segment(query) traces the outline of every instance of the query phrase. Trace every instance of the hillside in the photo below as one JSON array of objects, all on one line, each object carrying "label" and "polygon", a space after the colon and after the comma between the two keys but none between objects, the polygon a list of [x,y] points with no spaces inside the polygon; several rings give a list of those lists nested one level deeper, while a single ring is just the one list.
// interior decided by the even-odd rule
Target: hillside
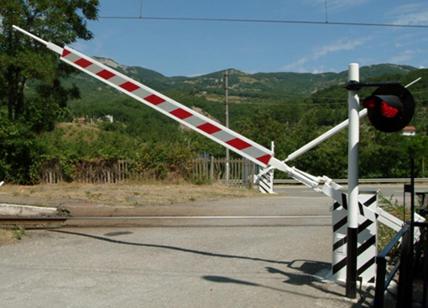
[{"label": "hillside", "polygon": [[[297,109],[302,108],[303,104],[321,104],[328,105],[341,103],[346,104],[346,92],[342,89],[347,77],[347,72],[318,74],[281,72],[277,73],[263,73],[249,74],[230,68],[230,114],[232,128],[239,129],[239,123],[251,117],[263,106],[266,112],[274,114],[280,122],[294,123],[299,119],[295,116],[300,113]],[[81,89],[81,99],[69,102],[69,106],[75,116],[97,118],[110,114],[114,116],[115,120],[125,124],[123,131],[128,134],[140,137],[145,140],[176,139],[178,132],[176,123],[149,108],[142,107],[140,103],[88,76],[78,73],[65,82],[74,83]],[[135,66],[125,66],[106,58],[98,58],[98,60],[149,86],[166,94],[189,107],[201,109],[219,121],[224,121],[224,93],[222,81],[224,71],[220,71],[195,77],[168,77],[154,71]],[[361,80],[381,78],[387,74],[386,80],[405,79],[407,75],[415,76],[421,71],[409,66],[403,66],[388,64],[380,64],[361,68]],[[346,115],[341,112],[336,112],[330,119],[323,122],[325,124],[335,123]]]},{"label": "hillside", "polygon": [[[124,159],[134,162],[133,168],[141,170],[151,178],[167,178],[170,173],[189,177],[188,161],[200,155],[224,156],[224,148],[198,134],[182,128],[174,121],[90,77],[78,73],[63,81],[66,85],[76,84],[80,88],[81,98],[70,101],[64,113],[70,115],[66,120],[74,119],[74,123],[59,123],[54,130],[39,134],[32,140],[28,139],[29,132],[24,129],[18,139],[13,126],[4,123],[3,130],[7,132],[3,150],[3,157],[14,151],[32,163],[28,167],[15,163],[15,158],[3,168],[5,176],[17,182],[38,182],[40,169],[48,163],[62,169],[66,179],[71,179],[79,172],[81,164],[102,164]],[[276,157],[283,158],[347,117],[346,91],[343,87],[348,72],[315,74],[287,73],[265,73],[249,74],[230,68],[231,103],[229,109],[231,128],[269,148],[271,141],[275,141]],[[428,70],[419,70],[412,67],[384,64],[361,68],[361,79],[366,81],[395,80],[405,84],[419,77],[424,79],[410,88],[417,101],[416,114],[412,123],[417,127],[418,135],[414,138],[403,138],[399,133],[391,134],[378,133],[363,119],[361,130],[360,171],[362,177],[402,177],[407,175],[408,147],[412,144],[417,150],[417,164],[421,176],[426,175],[425,161],[428,156],[427,121]],[[223,71],[195,77],[168,77],[154,71],[139,67],[121,65],[104,57],[101,61],[190,107],[203,112],[218,121],[224,122],[224,109],[222,79]],[[346,176],[346,132],[345,131],[293,162],[298,168],[316,174],[339,178]],[[106,120],[106,115],[113,115],[113,124]],[[367,90],[360,93],[362,98],[368,94]],[[279,172],[277,176],[287,176]]]},{"label": "hillside", "polygon": [[[230,103],[261,103],[266,102],[285,103],[303,99],[318,91],[346,81],[347,72],[333,73],[321,73],[317,74],[285,72],[248,74],[235,69],[229,69]],[[136,66],[124,66],[110,59],[97,57],[99,61],[114,68],[131,77],[161,92],[188,94],[209,101],[222,102],[224,93],[223,86],[223,78],[224,70],[194,77],[168,77],[152,70]],[[97,81],[83,74],[78,74],[69,81],[74,83],[80,88],[85,99],[97,93],[97,97],[107,95],[112,98],[119,94]],[[379,64],[361,68],[361,79],[374,78],[385,75],[403,75],[415,70],[415,67],[389,64]]]}]

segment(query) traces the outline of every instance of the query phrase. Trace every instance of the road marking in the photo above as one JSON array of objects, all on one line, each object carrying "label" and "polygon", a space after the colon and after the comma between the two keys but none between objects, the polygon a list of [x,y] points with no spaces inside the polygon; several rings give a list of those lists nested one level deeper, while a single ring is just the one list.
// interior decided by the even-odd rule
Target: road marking
[{"label": "road marking", "polygon": [[321,215],[317,216],[311,215],[298,215],[292,216],[294,215],[288,216],[289,215],[285,216],[120,216],[110,217],[112,216],[106,217],[73,217],[68,219],[93,220],[104,219],[108,220],[113,219],[111,220],[118,219],[128,219],[132,220],[137,219],[270,219],[299,218],[331,218],[331,215]]},{"label": "road marking", "polygon": [[[290,199],[326,199],[330,200],[329,197],[323,196],[315,196],[317,195],[311,196],[290,196],[284,195],[278,194],[280,195],[273,196],[273,198],[277,198],[280,197]],[[282,193],[281,191],[280,193]]]}]

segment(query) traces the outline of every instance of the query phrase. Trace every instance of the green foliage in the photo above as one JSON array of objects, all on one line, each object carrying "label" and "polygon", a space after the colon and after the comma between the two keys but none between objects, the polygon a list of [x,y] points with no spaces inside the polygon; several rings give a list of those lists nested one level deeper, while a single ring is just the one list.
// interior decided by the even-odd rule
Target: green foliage
[{"label": "green foliage", "polygon": [[[339,82],[346,80],[346,72],[337,74],[331,73],[321,76],[310,74],[294,74],[282,73],[249,75],[238,71],[231,71],[231,103],[229,107],[231,122],[231,128],[269,148],[271,140],[275,140],[277,157],[285,157],[293,151],[347,118],[347,93]],[[70,108],[75,115],[88,115],[92,117],[99,117],[111,113],[118,122],[106,126],[110,130],[127,134],[144,141],[168,144],[172,141],[187,145],[194,153],[207,153],[219,157],[224,155],[224,148],[199,134],[182,129],[171,120],[131,100],[123,98],[110,89],[104,89],[99,83],[80,76],[89,83],[83,84],[82,93],[84,99],[74,100]],[[398,133],[386,134],[378,132],[364,120],[362,121],[360,155],[360,176],[365,177],[407,177],[409,141],[417,150],[416,164],[421,171],[422,163],[427,157],[427,142],[426,105],[423,93],[428,92],[425,83],[417,84],[411,89],[418,102],[414,123],[418,128],[418,135],[414,138],[405,138]],[[166,94],[192,108],[200,110],[220,121],[224,120],[223,90],[221,82],[222,72],[192,78],[180,77],[168,78],[158,74],[134,68],[121,68],[124,72],[146,82],[150,87],[159,83],[167,86]],[[324,174],[336,178],[344,178],[347,174],[347,135],[346,130],[291,163],[314,174]],[[391,65],[377,65],[361,68],[361,76],[368,81],[397,80],[405,84],[420,76],[428,78],[427,70],[416,70],[412,67]],[[321,89],[311,95],[307,93],[301,99],[291,99],[289,95],[292,90],[288,89],[283,99],[275,87],[286,86],[280,82],[295,82],[293,90],[297,88],[299,80],[310,90],[315,85]],[[362,98],[370,94],[370,89],[359,93]],[[268,89],[260,83],[271,84]],[[240,100],[233,98],[233,94],[239,95]],[[162,170],[154,172],[162,175]],[[279,177],[286,175],[277,172]],[[330,84],[337,84],[330,87],[325,86]]]},{"label": "green foliage", "polygon": [[73,0],[59,1],[37,0],[27,1],[15,0],[3,1],[0,7],[0,153],[0,178],[19,183],[33,183],[38,181],[39,169],[46,154],[43,147],[37,139],[37,133],[54,129],[57,120],[70,119],[70,112],[66,107],[67,99],[78,97],[78,89],[71,84],[67,89],[61,83],[60,79],[69,75],[74,70],[60,62],[57,55],[47,51],[46,47],[13,30],[12,25],[16,25],[41,36],[46,40],[63,44],[68,44],[78,39],[90,39],[93,35],[86,27],[86,21],[96,19],[97,13],[98,0]]},{"label": "green foliage", "polygon": [[120,160],[127,160],[135,163],[131,168],[144,174],[147,178],[160,179],[165,179],[169,176],[174,176],[185,178],[189,176],[189,161],[194,155],[190,148],[176,142],[169,143],[143,142],[142,140],[117,131],[111,130],[114,125],[102,122],[98,124],[87,124],[65,123],[61,124],[53,132],[45,132],[39,136],[37,146],[44,150],[39,160],[46,164],[37,166],[40,174],[40,169],[45,165],[56,165],[62,170],[65,180],[73,180],[80,165],[87,163],[96,164],[106,164]]},{"label": "green foliage", "polygon": [[[87,40],[91,38],[92,34],[86,27],[86,19],[96,19],[97,13],[98,0],[78,0],[56,1],[38,0],[28,1],[13,0],[4,2],[0,7],[0,14],[1,18],[0,25],[0,81],[6,90],[0,92],[0,105],[4,104],[8,106],[8,117],[13,120],[19,120],[24,113],[28,112],[25,90],[27,83],[32,80],[38,80],[39,85],[34,90],[42,100],[36,101],[37,107],[45,103],[45,99],[49,101],[46,106],[47,110],[54,103],[63,108],[68,98],[76,96],[76,88],[64,89],[60,82],[60,78],[69,74],[72,70],[64,65],[60,65],[57,55],[47,52],[44,46],[13,30],[12,26],[17,25],[33,33],[42,35],[45,40],[65,44],[69,44],[79,38]],[[35,127],[41,128],[39,124]]]},{"label": "green foliage", "polygon": [[25,126],[19,123],[16,123],[9,121],[4,117],[0,124],[0,178],[13,182],[23,184],[30,184],[36,182],[35,173],[35,165],[36,167],[42,151],[40,147],[36,144],[33,133]]},{"label": "green foliage", "polygon": [[21,226],[17,226],[19,225],[15,226],[14,225],[13,231],[13,235],[15,239],[20,240],[25,236],[26,232],[25,228]]},{"label": "green foliage", "polygon": [[137,156],[137,170],[142,171],[148,178],[161,179],[165,179],[169,176],[178,176],[188,178],[189,176],[190,165],[189,164],[190,160],[195,154],[181,144],[174,143],[174,144],[154,143],[148,144],[138,149]]},{"label": "green foliage", "polygon": [[[393,200],[393,196],[387,198],[381,194],[379,194],[378,205],[380,207],[384,210],[391,214],[400,219],[405,220],[404,215],[404,206],[396,201],[398,200]],[[380,252],[393,238],[396,234],[396,231],[395,231],[383,224],[378,224],[378,232],[377,247]],[[397,246],[391,251],[390,256],[396,256],[399,252],[399,246]],[[408,220],[410,216],[410,212],[408,208],[405,214]]]}]

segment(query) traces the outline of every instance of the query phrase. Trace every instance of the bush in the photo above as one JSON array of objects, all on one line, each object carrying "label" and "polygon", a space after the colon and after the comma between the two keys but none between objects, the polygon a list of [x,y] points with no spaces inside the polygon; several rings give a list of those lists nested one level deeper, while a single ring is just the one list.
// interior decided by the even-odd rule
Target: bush
[{"label": "bush", "polygon": [[0,179],[20,184],[33,184],[38,182],[38,172],[37,168],[39,164],[39,160],[42,150],[38,145],[32,132],[24,125],[18,122],[14,122],[8,121],[6,117],[2,117],[0,124]]}]

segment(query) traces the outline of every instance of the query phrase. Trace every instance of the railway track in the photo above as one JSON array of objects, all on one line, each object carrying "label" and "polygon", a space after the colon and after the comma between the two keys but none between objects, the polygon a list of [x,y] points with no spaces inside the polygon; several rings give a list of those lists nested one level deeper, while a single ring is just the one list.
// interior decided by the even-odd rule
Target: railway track
[{"label": "railway track", "polygon": [[4,216],[0,218],[0,228],[4,228],[8,229],[10,228],[14,228],[18,226],[23,227],[27,229],[36,229],[55,228],[62,227],[67,219],[70,217],[61,216],[39,217],[32,217]]},{"label": "railway track", "polygon": [[229,227],[236,226],[329,226],[331,223],[331,217],[322,215],[310,216],[306,215],[296,216],[281,215],[277,216],[235,216],[230,216],[132,216],[98,217],[94,216],[78,217],[0,217],[0,227],[7,228],[11,228],[19,226],[29,229],[40,229],[66,227],[178,227],[229,226]]}]

